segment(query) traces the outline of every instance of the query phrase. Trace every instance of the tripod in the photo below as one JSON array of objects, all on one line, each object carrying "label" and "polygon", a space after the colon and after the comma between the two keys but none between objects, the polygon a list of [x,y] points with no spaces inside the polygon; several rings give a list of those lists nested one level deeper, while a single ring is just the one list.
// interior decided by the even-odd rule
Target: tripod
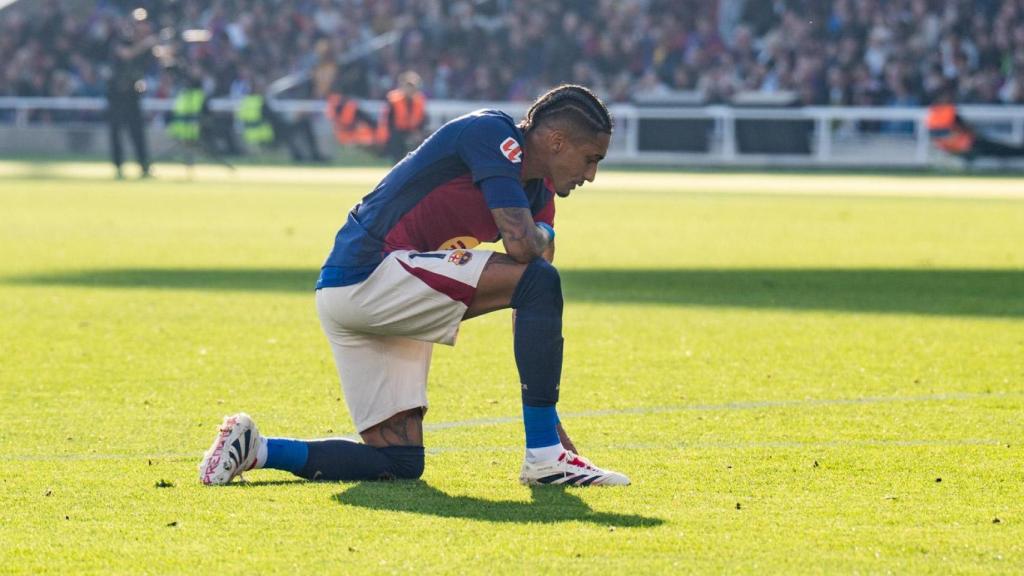
[{"label": "tripod", "polygon": [[157,155],[154,161],[166,161],[180,158],[186,168],[187,178],[191,181],[194,177],[195,158],[200,157],[221,165],[233,172],[237,171],[236,167],[225,159],[220,153],[207,144],[212,140],[209,136],[211,131],[208,116],[204,114],[200,121],[199,137],[194,140],[173,139],[172,144]]}]

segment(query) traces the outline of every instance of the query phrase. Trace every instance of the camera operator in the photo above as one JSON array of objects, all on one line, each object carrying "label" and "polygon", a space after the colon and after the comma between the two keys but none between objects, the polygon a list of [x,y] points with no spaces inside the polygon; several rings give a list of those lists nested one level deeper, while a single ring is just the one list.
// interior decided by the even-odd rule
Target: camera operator
[{"label": "camera operator", "polygon": [[118,180],[122,178],[123,152],[121,142],[121,132],[126,130],[134,147],[135,157],[140,166],[143,178],[150,176],[150,166],[140,100],[146,87],[143,79],[145,71],[150,62],[152,48],[158,44],[158,38],[152,34],[144,13],[136,12],[131,20],[126,22],[113,36],[110,43],[110,55],[111,73],[107,88],[107,117],[110,134],[112,159]]}]

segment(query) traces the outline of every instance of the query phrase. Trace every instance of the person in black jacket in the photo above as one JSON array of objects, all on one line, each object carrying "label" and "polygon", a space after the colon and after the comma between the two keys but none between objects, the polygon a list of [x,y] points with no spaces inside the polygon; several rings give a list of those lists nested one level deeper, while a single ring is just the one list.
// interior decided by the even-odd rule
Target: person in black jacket
[{"label": "person in black jacket", "polygon": [[150,176],[150,166],[140,100],[145,89],[143,77],[151,56],[152,49],[158,42],[158,38],[150,33],[149,24],[144,20],[132,20],[114,34],[110,46],[111,75],[107,88],[107,118],[109,127],[112,159],[118,180],[122,178],[123,153],[121,139],[121,131],[128,131],[143,177]]}]

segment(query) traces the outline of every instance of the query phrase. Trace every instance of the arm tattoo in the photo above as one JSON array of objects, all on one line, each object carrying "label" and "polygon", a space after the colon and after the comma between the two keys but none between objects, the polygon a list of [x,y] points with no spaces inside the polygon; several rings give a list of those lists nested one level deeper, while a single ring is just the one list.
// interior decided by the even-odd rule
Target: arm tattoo
[{"label": "arm tattoo", "polygon": [[492,210],[497,225],[502,234],[503,238],[514,241],[519,241],[528,236],[530,230],[530,226],[534,226],[533,220],[529,210],[522,208],[500,208]]},{"label": "arm tattoo", "polygon": [[510,252],[518,246],[520,250],[536,257],[543,253],[548,244],[546,234],[538,229],[529,210],[525,208],[499,208],[491,210],[506,247]]}]

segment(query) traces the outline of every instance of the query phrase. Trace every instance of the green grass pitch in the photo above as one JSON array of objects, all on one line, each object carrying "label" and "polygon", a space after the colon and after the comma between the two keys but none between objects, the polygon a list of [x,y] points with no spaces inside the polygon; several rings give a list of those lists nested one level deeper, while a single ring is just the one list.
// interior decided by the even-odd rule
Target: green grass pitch
[{"label": "green grass pitch", "polygon": [[633,477],[625,489],[533,489],[516,484],[523,441],[507,311],[465,323],[457,347],[436,347],[429,388],[427,469],[421,482],[308,484],[276,471],[254,471],[249,483],[211,489],[198,485],[196,465],[223,415],[245,409],[269,435],[315,437],[352,433],[330,355],[314,314],[312,284],[346,211],[382,175],[379,170],[244,167],[234,177],[215,167],[200,167],[193,182],[173,167],[162,167],[157,180],[114,182],[101,164],[46,165],[5,162],[0,174],[0,573],[559,573],[1022,573],[1024,557],[1024,179],[938,177],[607,172],[559,205],[557,256],[566,294],[566,353],[560,414],[584,455]]}]

